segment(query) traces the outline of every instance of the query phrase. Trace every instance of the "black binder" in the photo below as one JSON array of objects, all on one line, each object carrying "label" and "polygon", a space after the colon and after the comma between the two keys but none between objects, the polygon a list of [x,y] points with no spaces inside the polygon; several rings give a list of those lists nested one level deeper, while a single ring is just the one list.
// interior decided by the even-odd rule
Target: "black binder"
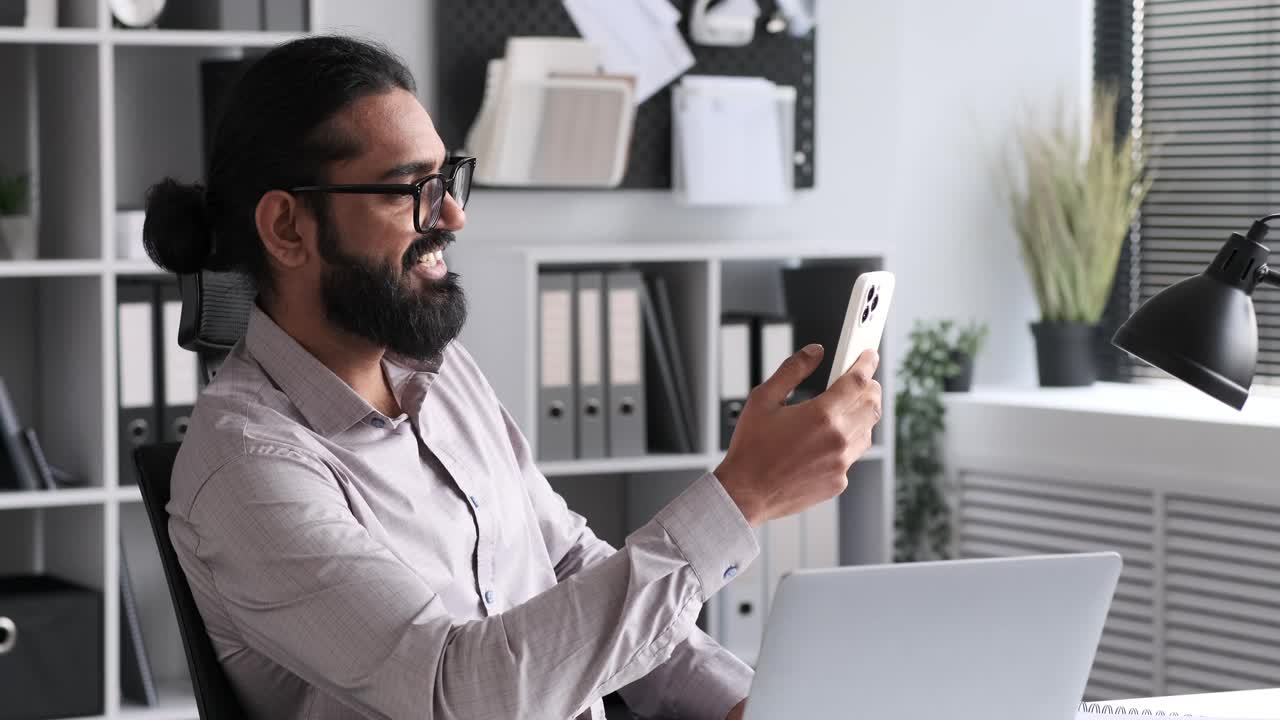
[{"label": "black binder", "polygon": [[23,490],[33,490],[41,488],[41,482],[36,468],[22,438],[22,430],[20,426],[3,378],[0,378],[0,489]]},{"label": "black binder", "polygon": [[122,695],[125,699],[148,706],[158,705],[158,695],[149,659],[143,639],[141,625],[125,553],[124,544],[121,540],[119,547],[120,631],[121,664],[120,669],[120,687]]}]

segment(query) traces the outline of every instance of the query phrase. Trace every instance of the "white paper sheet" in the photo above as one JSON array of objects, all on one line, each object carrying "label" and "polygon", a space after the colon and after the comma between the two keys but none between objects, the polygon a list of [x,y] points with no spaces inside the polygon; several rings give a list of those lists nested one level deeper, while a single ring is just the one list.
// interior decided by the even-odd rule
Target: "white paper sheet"
[{"label": "white paper sheet", "polygon": [[630,75],[636,78],[636,104],[642,103],[693,66],[694,58],[678,28],[680,13],[668,0],[564,0],[564,4],[582,36],[599,47],[605,73]]}]

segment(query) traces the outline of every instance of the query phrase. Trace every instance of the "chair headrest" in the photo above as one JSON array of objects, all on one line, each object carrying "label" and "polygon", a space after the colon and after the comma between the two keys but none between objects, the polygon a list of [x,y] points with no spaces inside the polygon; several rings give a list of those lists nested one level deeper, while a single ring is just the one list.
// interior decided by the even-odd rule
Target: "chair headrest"
[{"label": "chair headrest", "polygon": [[247,331],[248,320],[257,292],[253,281],[243,273],[203,271],[197,274],[179,275],[179,285],[182,301],[182,309],[178,337],[179,344],[185,349],[196,352],[207,368],[214,369]]}]

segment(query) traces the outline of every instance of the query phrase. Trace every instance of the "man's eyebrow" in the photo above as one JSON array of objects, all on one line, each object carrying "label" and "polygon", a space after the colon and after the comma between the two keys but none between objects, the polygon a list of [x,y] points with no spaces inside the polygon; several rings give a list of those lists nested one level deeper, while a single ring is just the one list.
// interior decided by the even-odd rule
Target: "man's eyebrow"
[{"label": "man's eyebrow", "polygon": [[387,170],[380,176],[379,180],[383,181],[398,177],[404,177],[409,176],[417,178],[432,174],[442,163],[439,161],[413,161],[398,165]]}]

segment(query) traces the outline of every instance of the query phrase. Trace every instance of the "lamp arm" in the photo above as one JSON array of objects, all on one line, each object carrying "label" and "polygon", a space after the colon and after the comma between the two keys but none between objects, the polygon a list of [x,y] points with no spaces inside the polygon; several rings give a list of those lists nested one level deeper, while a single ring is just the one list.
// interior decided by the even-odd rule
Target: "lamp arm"
[{"label": "lamp arm", "polygon": [[1280,270],[1277,270],[1268,265],[1264,265],[1257,270],[1257,281],[1262,284],[1272,285],[1270,286],[1280,287]]}]

